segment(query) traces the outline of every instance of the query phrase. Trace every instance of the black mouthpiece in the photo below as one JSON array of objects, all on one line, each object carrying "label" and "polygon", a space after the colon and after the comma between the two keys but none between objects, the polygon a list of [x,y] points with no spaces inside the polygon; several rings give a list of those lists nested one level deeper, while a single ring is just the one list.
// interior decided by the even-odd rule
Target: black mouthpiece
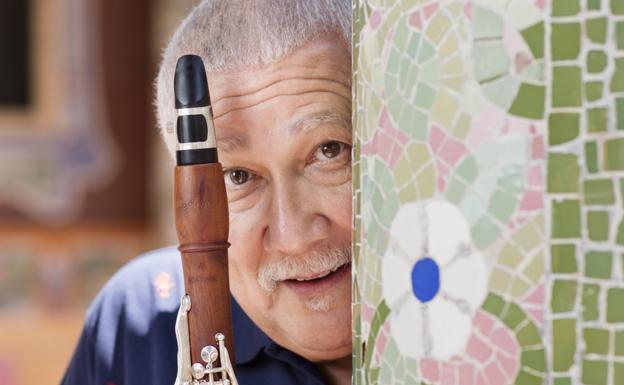
[{"label": "black mouthpiece", "polygon": [[176,67],[174,80],[175,106],[176,109],[202,107],[210,105],[210,100],[205,69],[201,58],[196,55],[186,55],[179,58]]}]

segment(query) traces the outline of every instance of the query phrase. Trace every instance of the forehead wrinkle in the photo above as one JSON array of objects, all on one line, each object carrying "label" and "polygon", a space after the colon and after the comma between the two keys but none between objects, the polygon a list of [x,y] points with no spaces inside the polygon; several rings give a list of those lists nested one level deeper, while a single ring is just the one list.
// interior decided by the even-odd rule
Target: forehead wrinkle
[{"label": "forehead wrinkle", "polygon": [[[266,87],[253,90],[246,92],[239,92],[226,95],[213,97],[212,102],[212,106],[215,120],[226,116],[233,112],[244,109],[251,108],[278,97],[287,96],[299,96],[307,93],[320,92],[330,92],[345,98],[350,98],[351,94],[351,90],[350,86],[342,82],[331,79],[314,77],[307,78],[303,77],[279,80]],[[283,84],[294,80],[295,81],[303,81],[310,80],[322,82],[322,83],[309,88],[298,86],[293,90],[289,90],[289,85],[283,86]],[[329,84],[332,87],[324,88],[323,84]]]}]

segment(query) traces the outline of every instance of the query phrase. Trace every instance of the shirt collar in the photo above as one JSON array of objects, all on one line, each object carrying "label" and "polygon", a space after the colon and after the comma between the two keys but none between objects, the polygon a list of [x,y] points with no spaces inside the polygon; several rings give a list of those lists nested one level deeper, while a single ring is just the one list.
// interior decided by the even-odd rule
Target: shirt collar
[{"label": "shirt collar", "polygon": [[246,314],[234,298],[231,295],[231,303],[233,326],[235,357],[236,364],[244,364],[249,362],[255,358],[265,347],[272,343],[272,340],[261,330],[253,322]]}]

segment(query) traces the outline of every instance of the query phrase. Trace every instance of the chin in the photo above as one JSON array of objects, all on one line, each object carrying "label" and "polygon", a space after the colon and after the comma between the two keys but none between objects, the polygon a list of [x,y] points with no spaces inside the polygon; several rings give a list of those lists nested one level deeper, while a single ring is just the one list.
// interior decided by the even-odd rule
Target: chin
[{"label": "chin", "polygon": [[275,309],[275,314],[283,314],[276,320],[282,335],[277,338],[271,335],[277,343],[311,361],[324,361],[342,358],[350,354],[352,350],[351,305],[351,285],[350,274],[345,274],[344,279],[340,279],[331,290],[323,293],[304,295],[300,292],[286,288],[280,290],[278,304]]}]

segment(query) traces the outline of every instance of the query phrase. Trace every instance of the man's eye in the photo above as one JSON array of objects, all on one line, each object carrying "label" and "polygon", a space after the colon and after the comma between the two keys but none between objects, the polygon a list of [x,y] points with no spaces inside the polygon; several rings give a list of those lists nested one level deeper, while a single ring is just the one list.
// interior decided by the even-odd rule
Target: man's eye
[{"label": "man's eye", "polygon": [[237,185],[241,185],[247,182],[250,178],[250,174],[248,171],[239,169],[234,169],[236,170],[231,170],[226,172],[227,176],[225,177],[228,177],[232,184]]},{"label": "man's eye", "polygon": [[334,158],[341,154],[341,153],[345,148],[345,144],[337,141],[330,141],[319,146],[317,153],[320,155],[320,159],[324,158],[329,159]]}]

